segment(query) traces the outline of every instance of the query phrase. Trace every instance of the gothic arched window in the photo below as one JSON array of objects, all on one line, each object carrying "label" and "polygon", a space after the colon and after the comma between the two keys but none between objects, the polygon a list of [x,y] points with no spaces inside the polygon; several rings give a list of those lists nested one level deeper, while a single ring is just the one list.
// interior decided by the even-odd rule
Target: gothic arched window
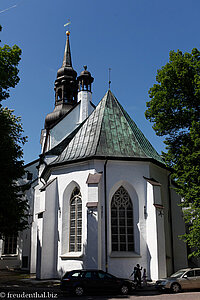
[{"label": "gothic arched window", "polygon": [[112,247],[112,251],[134,251],[134,239],[133,216],[133,207],[131,199],[127,191],[125,190],[123,186],[121,186],[115,193],[112,198],[111,205],[111,231]]},{"label": "gothic arched window", "polygon": [[72,252],[81,251],[82,239],[82,202],[80,190],[76,187],[73,191],[70,200],[70,230],[69,247],[69,251]]}]

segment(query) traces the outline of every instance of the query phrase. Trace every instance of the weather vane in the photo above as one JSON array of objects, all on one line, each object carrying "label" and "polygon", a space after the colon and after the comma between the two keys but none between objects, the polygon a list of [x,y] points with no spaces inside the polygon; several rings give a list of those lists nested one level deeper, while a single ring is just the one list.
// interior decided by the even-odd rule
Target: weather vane
[{"label": "weather vane", "polygon": [[[64,23],[64,27],[68,26],[72,23],[71,22],[69,18],[68,21],[65,25]],[[71,32],[69,31],[71,30],[67,31],[67,33]]]},{"label": "weather vane", "polygon": [[109,70],[109,90],[110,88],[111,80],[110,79],[110,74],[111,76],[110,72],[111,74],[111,68],[107,69]]}]

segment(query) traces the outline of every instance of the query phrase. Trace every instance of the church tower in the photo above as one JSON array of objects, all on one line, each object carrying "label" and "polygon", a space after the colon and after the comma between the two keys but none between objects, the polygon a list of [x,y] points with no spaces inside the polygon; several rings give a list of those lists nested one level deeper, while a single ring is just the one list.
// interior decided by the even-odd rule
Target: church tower
[{"label": "church tower", "polygon": [[66,33],[67,37],[65,49],[64,54],[63,63],[61,67],[57,72],[57,78],[55,81],[55,88],[54,86],[55,94],[55,106],[54,111],[46,116],[45,121],[45,127],[46,129],[51,127],[65,114],[71,109],[74,107],[77,102],[77,91],[78,93],[77,81],[76,76],[77,78],[77,72],[73,69],[71,56],[70,45],[69,39],[70,33],[68,30]]},{"label": "church tower", "polygon": [[86,65],[78,78],[77,77],[77,72],[73,69],[72,65],[72,61],[70,47],[70,43],[69,39],[70,33],[68,30],[66,33],[67,37],[62,66],[58,69],[54,87],[55,93],[55,106],[53,111],[46,116],[45,121],[45,128],[42,130],[40,143],[42,147],[42,153],[48,151],[54,147],[59,143],[66,137],[90,115],[95,108],[95,106],[92,102],[92,97],[91,86],[94,79],[91,74],[87,69]]},{"label": "church tower", "polygon": [[91,75],[91,73],[87,70],[87,66],[84,66],[84,70],[82,71],[80,75],[77,79],[78,83],[78,103],[80,100],[80,119],[79,121],[80,123],[87,118],[90,114],[92,110],[91,111],[92,98],[91,85],[94,80],[94,79]]}]

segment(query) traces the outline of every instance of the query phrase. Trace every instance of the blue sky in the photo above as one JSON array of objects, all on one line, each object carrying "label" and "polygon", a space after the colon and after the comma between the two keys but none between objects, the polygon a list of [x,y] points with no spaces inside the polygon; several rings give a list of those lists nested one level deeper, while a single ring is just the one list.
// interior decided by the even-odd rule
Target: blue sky
[{"label": "blue sky", "polygon": [[1,45],[6,44],[12,45],[17,44],[22,50],[22,57],[19,67],[20,82],[15,89],[11,90],[11,97],[2,104],[14,109],[17,116],[21,116],[24,130],[29,139],[24,148],[24,159],[26,163],[37,158],[40,153],[40,132],[43,127],[46,114],[52,111],[54,107],[54,82],[56,78],[56,73],[62,62],[66,36],[64,25],[70,17],[71,22],[70,29],[71,33],[70,38],[73,66],[79,75],[85,64],[95,79],[93,85],[93,101],[96,105],[108,90],[108,68],[111,68],[111,90],[142,131],[159,153],[164,149],[163,139],[156,136],[151,123],[145,119],[146,102],[149,100],[148,93],[149,88],[156,82],[156,71],[168,62],[169,51],[179,49],[185,52],[189,52],[195,47],[199,49],[200,40],[199,36],[200,28],[200,20],[199,16],[200,6],[200,0],[123,0],[55,0],[0,0],[0,23],[4,30],[0,33]]}]

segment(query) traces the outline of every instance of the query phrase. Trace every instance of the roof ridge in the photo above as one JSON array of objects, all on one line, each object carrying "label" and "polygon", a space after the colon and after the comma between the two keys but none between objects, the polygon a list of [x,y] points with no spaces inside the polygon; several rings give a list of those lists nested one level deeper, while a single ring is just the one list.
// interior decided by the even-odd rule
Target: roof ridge
[{"label": "roof ridge", "polygon": [[[128,115],[132,122],[134,122],[134,123],[136,126],[137,128],[137,125],[135,123],[128,114],[119,102],[113,93],[110,90],[111,95],[113,96],[115,100],[117,105],[125,119],[129,127],[130,125],[126,117],[126,113]],[[131,131],[133,134],[135,138],[135,140],[137,143],[142,153],[143,151],[146,155],[146,153],[142,147],[141,146],[138,140],[136,134],[135,136],[135,132],[132,129],[132,127],[131,129]],[[148,154],[147,157],[149,157]]]},{"label": "roof ridge", "polygon": [[[149,152],[151,152],[152,149],[154,153],[155,152],[157,158],[160,162],[164,163],[164,162],[162,158],[146,137],[143,132],[142,132],[134,121],[119,103],[119,105],[120,105],[126,120],[128,120],[127,121],[133,132],[133,133],[137,140],[141,149],[142,149],[147,156],[148,157],[152,157]],[[136,134],[132,127],[133,125],[141,136],[137,135]],[[144,145],[144,138],[146,143],[147,143],[145,147],[143,147]]]},{"label": "roof ridge", "polygon": [[[100,142],[100,136],[102,135],[100,135],[102,127],[103,122],[103,118],[104,114],[102,114],[101,126],[100,127],[98,139],[97,144],[95,151],[95,156],[97,154],[97,150]],[[100,102],[102,106],[102,102],[105,97],[106,99],[104,102],[104,112],[105,110],[106,104],[105,106],[108,96],[108,94],[110,90],[109,89],[99,103],[100,105]]]},{"label": "roof ridge", "polygon": [[[163,159],[149,141],[134,121],[127,112],[122,106],[117,99],[113,93],[109,90],[109,91],[114,98],[117,104],[125,119],[128,124],[131,128],[133,134],[141,150],[145,153],[147,157],[152,157],[149,153],[149,151],[153,150],[155,153],[157,158],[160,162],[164,163]],[[132,125],[134,125],[136,129],[140,134],[142,137],[142,138],[138,135],[135,134],[137,133],[133,130]],[[142,139],[145,139],[147,143],[147,150],[146,147],[143,147],[144,140]],[[152,149],[149,149],[150,148]]]}]

